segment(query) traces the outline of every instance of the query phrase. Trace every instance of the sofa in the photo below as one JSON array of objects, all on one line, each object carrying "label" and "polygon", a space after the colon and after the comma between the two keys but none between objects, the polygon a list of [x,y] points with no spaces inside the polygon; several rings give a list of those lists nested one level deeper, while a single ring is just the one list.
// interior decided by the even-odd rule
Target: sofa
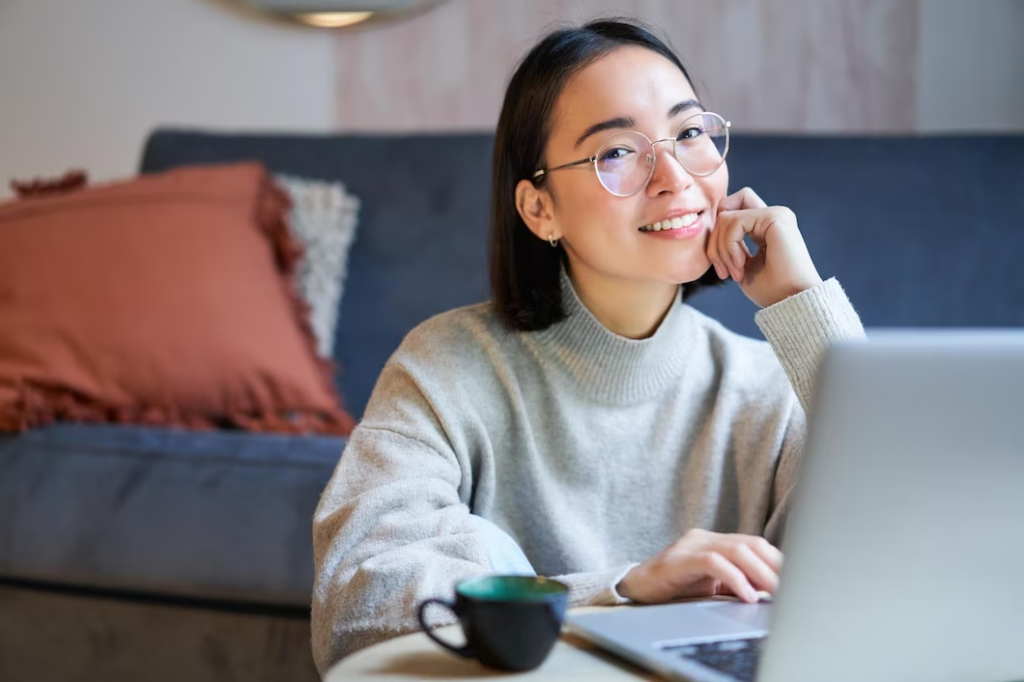
[{"label": "sofa", "polygon": [[[59,424],[22,434],[0,436],[0,680],[284,680],[317,679],[310,652],[308,616],[312,583],[311,516],[346,443],[343,438],[227,432],[193,432],[132,426]],[[769,203],[792,207],[821,274],[839,277],[868,327],[1024,326],[1024,135],[902,137],[764,136],[736,134],[728,157],[732,190],[749,184]],[[487,298],[487,251],[491,134],[365,135],[238,134],[159,128],[145,143],[139,172],[154,173],[184,165],[258,159],[275,172],[343,181],[362,206],[339,315],[335,350],[337,386],[353,416],[361,415],[383,364],[409,330],[432,314]],[[732,284],[695,295],[691,303],[740,333],[758,337],[753,307]]]}]

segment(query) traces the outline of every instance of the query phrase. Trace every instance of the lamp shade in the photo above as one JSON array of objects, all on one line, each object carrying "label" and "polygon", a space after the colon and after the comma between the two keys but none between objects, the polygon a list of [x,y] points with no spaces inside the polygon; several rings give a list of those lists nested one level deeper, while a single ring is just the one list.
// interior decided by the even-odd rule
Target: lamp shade
[{"label": "lamp shade", "polygon": [[358,24],[370,19],[385,20],[427,9],[444,0],[243,0],[243,4],[261,12],[319,27],[338,28]]}]

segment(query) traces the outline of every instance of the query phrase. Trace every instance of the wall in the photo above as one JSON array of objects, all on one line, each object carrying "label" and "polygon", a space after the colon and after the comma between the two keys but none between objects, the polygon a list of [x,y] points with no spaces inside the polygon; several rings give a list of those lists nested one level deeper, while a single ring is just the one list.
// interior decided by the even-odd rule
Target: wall
[{"label": "wall", "polygon": [[59,173],[70,166],[85,166],[95,181],[130,174],[136,167],[145,136],[158,123],[239,129],[329,130],[334,124],[334,69],[331,34],[244,18],[205,0],[0,0],[0,196],[7,195],[9,177]]},{"label": "wall", "polygon": [[228,10],[221,0],[0,0],[0,199],[8,195],[8,178],[56,174],[73,165],[87,168],[95,181],[132,174],[146,134],[159,123],[225,129],[317,131],[409,131],[493,128],[505,83],[516,60],[540,33],[560,22],[586,19],[598,14],[630,12],[662,28],[687,60],[709,105],[727,115],[739,130],[811,132],[879,132],[1024,129],[1024,0],[467,0],[451,0],[433,11],[399,23],[337,33],[273,24]]},{"label": "wall", "polygon": [[922,6],[916,118],[918,131],[933,132],[956,130],[971,131],[1024,131],[1024,0],[927,0]]},{"label": "wall", "polygon": [[903,132],[915,129],[915,83],[917,67],[918,0],[608,0],[454,0],[406,22],[337,35],[338,127],[357,130],[492,129],[497,119],[503,90],[515,61],[542,32],[561,23],[626,12],[652,24],[665,32],[699,81],[697,89],[704,102],[733,121],[738,130],[821,132]]},{"label": "wall", "polygon": [[650,22],[666,34],[697,77],[700,96],[746,131],[882,133],[972,131],[1024,131],[1024,0],[606,0],[450,0],[446,5],[406,22],[337,35],[338,82],[337,125],[352,130],[492,129],[500,109],[502,92],[515,62],[542,32],[564,23],[624,12]]}]

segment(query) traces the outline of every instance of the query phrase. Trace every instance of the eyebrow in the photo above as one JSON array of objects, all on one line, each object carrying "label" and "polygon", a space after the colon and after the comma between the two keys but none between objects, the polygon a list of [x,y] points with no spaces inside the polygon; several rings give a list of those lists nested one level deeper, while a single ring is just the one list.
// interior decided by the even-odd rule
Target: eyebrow
[{"label": "eyebrow", "polygon": [[[587,128],[575,143],[574,148],[578,148],[587,138],[599,132],[614,129],[630,128],[635,127],[636,121],[631,117],[617,117],[593,125]],[[704,109],[703,105],[697,100],[691,99],[676,103],[668,112],[668,117],[671,118],[684,111],[691,108],[697,108]]]}]

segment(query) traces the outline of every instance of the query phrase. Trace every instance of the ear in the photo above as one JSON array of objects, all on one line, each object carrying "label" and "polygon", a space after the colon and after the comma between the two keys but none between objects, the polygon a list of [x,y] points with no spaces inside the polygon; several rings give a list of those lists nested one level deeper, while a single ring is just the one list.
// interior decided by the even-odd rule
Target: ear
[{"label": "ear", "polygon": [[549,193],[545,190],[539,189],[530,181],[523,179],[516,185],[515,200],[517,211],[531,232],[541,239],[547,241],[553,236],[556,240],[562,237],[554,218],[553,207]]}]

